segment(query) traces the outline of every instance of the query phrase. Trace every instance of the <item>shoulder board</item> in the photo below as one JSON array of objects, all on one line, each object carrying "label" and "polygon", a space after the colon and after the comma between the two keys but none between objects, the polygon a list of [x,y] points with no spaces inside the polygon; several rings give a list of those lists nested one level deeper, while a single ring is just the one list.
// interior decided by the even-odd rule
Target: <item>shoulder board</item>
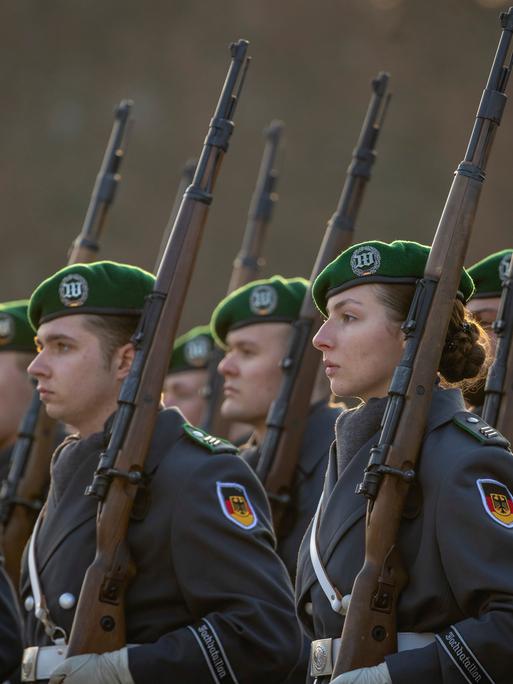
[{"label": "shoulder board", "polygon": [[509,441],[500,433],[485,422],[482,418],[475,414],[465,411],[460,411],[454,415],[453,422],[456,426],[463,430],[473,437],[482,444],[500,446],[506,448],[510,447]]},{"label": "shoulder board", "polygon": [[185,422],[183,428],[185,433],[190,439],[213,453],[225,453],[238,454],[239,452],[237,447],[227,440],[210,435],[202,429]]}]

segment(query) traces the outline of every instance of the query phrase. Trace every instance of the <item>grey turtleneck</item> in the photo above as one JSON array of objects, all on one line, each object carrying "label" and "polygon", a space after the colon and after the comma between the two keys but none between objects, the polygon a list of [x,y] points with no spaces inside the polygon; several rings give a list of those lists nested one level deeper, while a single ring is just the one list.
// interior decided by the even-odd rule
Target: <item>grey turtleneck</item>
[{"label": "grey turtleneck", "polygon": [[337,458],[337,473],[339,477],[353,457],[366,442],[379,430],[386,405],[388,397],[373,398],[357,407],[344,412],[337,418],[335,426]]}]

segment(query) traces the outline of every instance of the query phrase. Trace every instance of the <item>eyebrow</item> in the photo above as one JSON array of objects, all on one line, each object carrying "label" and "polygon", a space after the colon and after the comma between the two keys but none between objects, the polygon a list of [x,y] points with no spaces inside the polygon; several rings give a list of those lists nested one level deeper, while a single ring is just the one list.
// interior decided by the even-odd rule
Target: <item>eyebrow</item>
[{"label": "eyebrow", "polygon": [[56,333],[54,334],[50,334],[43,340],[37,335],[35,338],[36,343],[42,345],[57,341],[64,340],[74,342],[76,341],[73,337],[60,333]]},{"label": "eyebrow", "polygon": [[495,315],[497,312],[495,308],[491,307],[484,307],[481,309],[476,309],[472,312],[474,315],[481,314],[487,312],[491,313]]},{"label": "eyebrow", "polygon": [[350,303],[353,304],[362,305],[362,302],[358,300],[351,298],[347,298],[339,301],[334,305],[329,313],[334,313],[336,312],[345,306]]}]

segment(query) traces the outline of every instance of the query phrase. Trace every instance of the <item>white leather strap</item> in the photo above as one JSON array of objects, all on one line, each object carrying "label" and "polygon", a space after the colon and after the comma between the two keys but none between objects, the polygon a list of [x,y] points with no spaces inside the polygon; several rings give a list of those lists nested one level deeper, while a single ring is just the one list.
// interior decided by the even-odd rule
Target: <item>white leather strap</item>
[{"label": "white leather strap", "polygon": [[35,550],[37,535],[44,516],[44,508],[38,517],[31,536],[28,551],[28,563],[29,577],[34,603],[35,616],[43,625],[46,633],[55,644],[61,645],[66,639],[66,634],[64,630],[56,625],[51,619],[41,587],[37,567]]},{"label": "white leather strap", "polygon": [[338,590],[331,582],[325,571],[321,561],[317,541],[317,534],[323,495],[321,495],[312,525],[310,537],[310,556],[313,568],[318,581],[330,604],[334,612],[345,615],[346,607],[341,598],[343,598]]}]

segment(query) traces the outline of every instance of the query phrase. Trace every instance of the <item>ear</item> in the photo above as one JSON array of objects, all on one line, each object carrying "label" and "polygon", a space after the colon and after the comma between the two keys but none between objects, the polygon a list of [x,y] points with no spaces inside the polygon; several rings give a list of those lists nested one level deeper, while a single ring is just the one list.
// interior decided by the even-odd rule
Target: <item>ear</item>
[{"label": "ear", "polygon": [[135,353],[135,349],[132,343],[130,342],[117,349],[114,359],[117,380],[123,380],[127,377],[134,359]]}]

